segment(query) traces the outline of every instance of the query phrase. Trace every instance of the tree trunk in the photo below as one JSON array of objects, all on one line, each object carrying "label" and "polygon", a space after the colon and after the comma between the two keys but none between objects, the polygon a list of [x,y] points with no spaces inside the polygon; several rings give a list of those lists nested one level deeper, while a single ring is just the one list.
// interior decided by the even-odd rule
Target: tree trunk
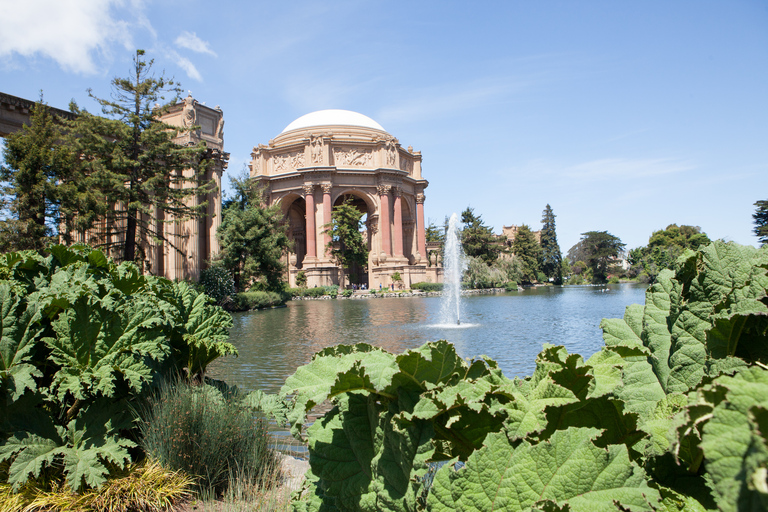
[{"label": "tree trunk", "polygon": [[124,250],[123,261],[134,261],[135,255],[136,234],[137,220],[136,221],[137,210],[129,208],[126,223],[126,234]]}]

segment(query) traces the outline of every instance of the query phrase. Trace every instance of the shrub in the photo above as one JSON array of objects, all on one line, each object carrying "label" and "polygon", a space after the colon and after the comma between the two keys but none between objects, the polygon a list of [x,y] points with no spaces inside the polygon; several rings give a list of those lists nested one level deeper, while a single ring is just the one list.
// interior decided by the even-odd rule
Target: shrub
[{"label": "shrub", "polygon": [[267,473],[275,467],[275,456],[269,449],[269,437],[267,423],[234,394],[224,394],[213,385],[194,385],[181,382],[163,388],[156,398],[150,401],[141,426],[141,444],[148,456],[170,469],[183,471],[196,477],[199,491],[219,497],[232,483],[256,485],[269,479]]},{"label": "shrub", "polygon": [[296,280],[296,285],[300,288],[305,288],[307,283],[307,279],[306,274],[304,270],[302,270],[297,273]]},{"label": "shrub", "polygon": [[200,279],[199,283],[204,293],[213,299],[219,305],[223,305],[228,297],[235,293],[235,289],[234,280],[230,271],[221,266],[213,266],[202,271],[200,275]]},{"label": "shrub", "polygon": [[233,311],[245,311],[269,307],[285,304],[288,291],[285,296],[281,293],[265,291],[249,291],[233,295],[231,307]]},{"label": "shrub", "polygon": [[608,283],[612,284],[616,284],[620,282],[618,276],[611,276],[608,281]]},{"label": "shrub", "polygon": [[348,298],[353,295],[354,291],[350,289],[346,289],[342,291],[342,295],[343,297]]},{"label": "shrub", "polygon": [[504,289],[509,292],[510,291],[517,291],[518,287],[517,283],[513,281],[509,281],[509,282],[504,283]]},{"label": "shrub", "polygon": [[416,289],[421,290],[425,292],[442,291],[443,289],[443,283],[419,282],[420,283],[415,283],[410,286],[412,290]]}]

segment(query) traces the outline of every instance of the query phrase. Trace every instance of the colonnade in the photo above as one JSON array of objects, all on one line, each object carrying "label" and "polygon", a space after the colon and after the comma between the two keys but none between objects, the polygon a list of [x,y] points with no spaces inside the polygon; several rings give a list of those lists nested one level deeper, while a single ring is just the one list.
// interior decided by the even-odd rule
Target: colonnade
[{"label": "colonnade", "polygon": [[[382,255],[397,263],[403,263],[406,259],[404,252],[403,206],[403,195],[401,187],[390,185],[378,185],[376,189],[379,201],[379,212],[367,212],[371,215],[378,215]],[[307,261],[315,261],[325,253],[325,249],[330,241],[330,234],[323,232],[319,241],[316,214],[315,191],[318,186],[322,189],[322,199],[321,208],[323,225],[331,222],[332,202],[332,184],[305,184],[302,188],[305,202],[306,236],[307,251],[306,256]],[[424,193],[415,194],[416,211],[416,250],[419,258],[426,258],[426,251],[424,215],[423,203],[425,198]],[[375,232],[377,226],[372,226]],[[321,241],[322,245],[317,244]]]}]

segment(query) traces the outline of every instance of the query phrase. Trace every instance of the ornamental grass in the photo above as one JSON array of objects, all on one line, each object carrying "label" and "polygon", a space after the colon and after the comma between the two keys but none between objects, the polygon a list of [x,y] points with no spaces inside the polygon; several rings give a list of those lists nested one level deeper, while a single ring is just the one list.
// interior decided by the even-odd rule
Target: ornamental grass
[{"label": "ornamental grass", "polygon": [[181,382],[165,388],[150,403],[143,420],[141,444],[147,455],[169,469],[183,471],[195,478],[198,495],[204,498],[215,498],[234,493],[247,494],[269,486],[275,481],[274,473],[278,471],[277,456],[269,447],[268,423],[251,408],[246,406],[235,396],[224,396],[216,387]]}]

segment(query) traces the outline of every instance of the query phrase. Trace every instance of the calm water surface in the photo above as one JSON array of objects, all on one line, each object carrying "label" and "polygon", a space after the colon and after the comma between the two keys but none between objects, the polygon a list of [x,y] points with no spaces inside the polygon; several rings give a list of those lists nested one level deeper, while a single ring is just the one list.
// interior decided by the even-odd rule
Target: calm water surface
[{"label": "calm water surface", "polygon": [[602,347],[601,319],[622,317],[626,306],[634,303],[643,304],[645,287],[632,284],[620,284],[602,288],[589,286],[543,287],[502,294],[463,297],[462,302],[462,326],[437,326],[440,307],[440,297],[348,300],[291,301],[286,308],[235,314],[229,341],[238,348],[239,358],[225,357],[212,365],[210,375],[247,390],[259,389],[271,393],[277,392],[285,380],[299,366],[308,362],[315,352],[329,345],[367,342],[396,354],[440,338],[452,342],[463,357],[486,355],[496,360],[507,377],[530,375],[543,343],[563,345],[572,353],[577,352],[586,358]]}]

